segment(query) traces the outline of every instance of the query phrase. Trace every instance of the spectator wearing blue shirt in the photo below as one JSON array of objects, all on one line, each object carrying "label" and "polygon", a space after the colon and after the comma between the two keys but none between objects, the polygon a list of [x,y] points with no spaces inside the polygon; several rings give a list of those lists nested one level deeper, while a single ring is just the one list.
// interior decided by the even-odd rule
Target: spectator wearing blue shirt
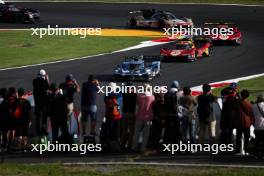
[{"label": "spectator wearing blue shirt", "polygon": [[95,79],[93,75],[90,75],[87,82],[83,83],[82,87],[81,102],[81,111],[82,113],[81,122],[83,134],[84,136],[86,133],[86,131],[88,120],[89,115],[91,119],[91,135],[96,135],[95,131],[96,129],[96,119],[97,107],[96,102],[99,83],[98,80]]}]

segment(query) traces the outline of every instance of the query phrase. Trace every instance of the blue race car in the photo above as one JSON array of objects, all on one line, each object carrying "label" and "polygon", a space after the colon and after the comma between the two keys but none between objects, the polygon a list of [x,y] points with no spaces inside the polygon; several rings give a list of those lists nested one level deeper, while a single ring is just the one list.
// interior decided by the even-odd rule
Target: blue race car
[{"label": "blue race car", "polygon": [[133,81],[137,80],[150,81],[155,77],[160,75],[161,59],[159,56],[131,56],[133,57],[128,57],[119,65],[114,69],[114,76],[116,80],[120,80]]}]

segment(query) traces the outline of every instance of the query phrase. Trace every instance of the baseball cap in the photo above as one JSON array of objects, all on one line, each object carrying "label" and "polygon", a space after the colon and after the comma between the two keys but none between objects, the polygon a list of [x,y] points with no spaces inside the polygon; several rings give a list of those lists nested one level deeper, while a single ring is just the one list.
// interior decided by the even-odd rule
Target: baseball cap
[{"label": "baseball cap", "polygon": [[72,80],[73,80],[73,75],[72,74],[68,74],[66,77],[66,79],[67,81]]},{"label": "baseball cap", "polygon": [[239,85],[235,82],[232,83],[228,86],[234,89],[236,89],[238,86]]},{"label": "baseball cap", "polygon": [[174,80],[171,84],[171,88],[177,88],[177,90],[180,86],[179,82],[176,80]]},{"label": "baseball cap", "polygon": [[41,76],[45,76],[46,75],[46,71],[43,69],[42,68],[39,72],[40,77]]}]

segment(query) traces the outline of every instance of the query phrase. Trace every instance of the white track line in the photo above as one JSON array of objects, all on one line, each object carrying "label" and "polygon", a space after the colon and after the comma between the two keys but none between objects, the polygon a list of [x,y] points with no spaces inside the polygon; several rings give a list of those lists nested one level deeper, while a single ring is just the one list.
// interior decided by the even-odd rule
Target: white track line
[{"label": "white track line", "polygon": [[137,45],[123,49],[113,52],[114,53],[127,51],[131,50],[144,48],[154,46],[165,44],[170,42],[174,42],[173,41],[165,42],[158,42],[148,41],[144,41],[142,42],[138,45]]},{"label": "white track line", "polygon": [[22,66],[13,67],[0,69],[0,72],[3,71],[18,69],[33,67],[47,65],[60,63],[72,61],[81,60],[93,57],[104,56],[102,55],[112,54],[110,53],[103,53],[101,54],[93,55],[89,56],[79,57],[65,60],[61,60],[50,62],[44,63],[34,64]]},{"label": "white track line", "polygon": [[173,166],[192,167],[218,167],[237,168],[264,168],[264,166],[249,165],[237,164],[239,165],[233,164],[194,164],[176,163],[171,163],[161,162],[163,163],[155,162],[78,162],[74,163],[66,162],[62,164],[66,166],[82,165],[80,166],[91,165],[127,165],[146,166]]}]

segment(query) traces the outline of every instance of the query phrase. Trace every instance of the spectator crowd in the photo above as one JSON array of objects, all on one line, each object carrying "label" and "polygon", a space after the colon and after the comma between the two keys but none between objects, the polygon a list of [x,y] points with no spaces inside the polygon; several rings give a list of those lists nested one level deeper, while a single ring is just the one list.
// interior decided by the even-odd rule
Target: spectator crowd
[{"label": "spectator crowd", "polygon": [[[59,143],[75,143],[73,135],[69,131],[69,122],[71,117],[75,110],[74,95],[80,92],[81,96],[80,135],[82,139],[77,142],[101,142],[104,151],[118,151],[143,152],[147,149],[161,149],[162,144],[172,144],[182,142],[219,144],[230,144],[234,143],[235,149],[235,153],[244,155],[253,154],[259,156],[264,156],[264,94],[258,95],[256,102],[249,102],[250,92],[245,89],[240,91],[237,83],[232,83],[221,91],[221,97],[217,97],[212,93],[210,84],[203,84],[203,93],[197,97],[193,96],[190,87],[181,87],[178,81],[173,81],[166,93],[152,93],[149,84],[144,84],[144,93],[137,93],[132,87],[133,83],[129,82],[125,84],[131,87],[127,93],[117,93],[113,92],[104,96],[104,117],[101,123],[97,117],[98,101],[98,90],[99,83],[93,75],[89,76],[87,81],[80,86],[74,78],[72,74],[67,75],[64,82],[58,85],[54,83],[50,83],[49,78],[45,70],[40,70],[36,78],[33,79],[33,93],[35,106],[33,108],[27,99],[24,88],[15,89],[14,87],[0,89],[0,120],[1,142],[2,147],[11,150],[25,150],[30,148],[28,129],[35,123],[36,136],[41,138],[48,135],[49,121],[50,123],[53,143],[59,141]],[[220,119],[218,121],[215,110],[214,105],[218,103],[220,99],[222,103]],[[109,85],[114,91],[118,85],[112,81]],[[255,138],[252,138],[250,130],[253,126]],[[217,135],[217,126],[220,126],[220,136]],[[234,128],[236,132],[234,136]],[[99,137],[99,141],[95,140]]]}]

